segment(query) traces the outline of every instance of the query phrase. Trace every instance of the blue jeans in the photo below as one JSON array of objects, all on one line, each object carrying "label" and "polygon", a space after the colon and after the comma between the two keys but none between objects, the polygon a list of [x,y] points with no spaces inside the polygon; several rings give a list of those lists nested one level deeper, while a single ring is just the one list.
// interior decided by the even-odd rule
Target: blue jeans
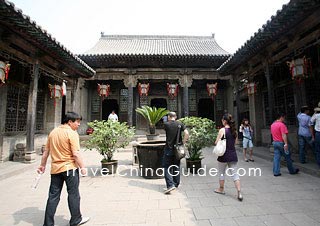
[{"label": "blue jeans", "polygon": [[276,175],[280,174],[280,170],[281,156],[284,156],[287,164],[287,168],[288,168],[290,174],[294,174],[296,173],[296,169],[293,166],[291,158],[291,154],[289,148],[287,153],[285,153],[284,148],[284,142],[273,142],[274,149],[274,153],[273,170],[273,174]]},{"label": "blue jeans", "polygon": [[315,146],[316,158],[318,166],[320,167],[320,132],[316,131],[315,134]]},{"label": "blue jeans", "polygon": [[308,143],[311,148],[316,159],[316,157],[315,146],[311,136],[309,137],[299,135],[298,137],[299,151],[299,159],[301,163],[305,163],[306,162],[306,158],[305,147]]},{"label": "blue jeans", "polygon": [[172,150],[170,148],[166,147],[165,147],[164,151],[163,160],[164,174],[167,188],[176,187],[178,187],[180,183],[180,160],[177,160],[174,155]]},{"label": "blue jeans", "polygon": [[80,205],[79,182],[79,171],[78,169],[74,171],[72,170],[67,171],[57,174],[51,174],[51,182],[49,192],[49,196],[47,202],[45,214],[44,226],[54,226],[54,217],[58,204],[60,200],[61,191],[63,186],[65,180],[67,188],[68,196],[68,204],[71,216],[70,222],[70,226],[75,226],[79,224],[82,220],[82,216],[80,210]]}]

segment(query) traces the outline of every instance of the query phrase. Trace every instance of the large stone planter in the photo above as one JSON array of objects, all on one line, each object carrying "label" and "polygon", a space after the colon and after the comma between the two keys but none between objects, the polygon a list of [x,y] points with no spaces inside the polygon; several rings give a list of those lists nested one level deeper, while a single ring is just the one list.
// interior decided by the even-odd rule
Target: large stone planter
[{"label": "large stone planter", "polygon": [[144,142],[141,142],[137,143],[137,150],[139,162],[139,170],[141,174],[142,177],[149,179],[156,179],[163,178],[164,173],[163,175],[162,160],[164,151],[165,141],[148,141]]}]

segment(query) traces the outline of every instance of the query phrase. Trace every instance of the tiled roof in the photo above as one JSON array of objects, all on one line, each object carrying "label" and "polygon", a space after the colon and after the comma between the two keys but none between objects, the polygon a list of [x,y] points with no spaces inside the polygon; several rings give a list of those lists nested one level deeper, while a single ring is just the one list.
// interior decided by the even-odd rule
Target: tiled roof
[{"label": "tiled roof", "polygon": [[258,53],[271,43],[277,40],[280,36],[285,34],[289,30],[291,29],[313,12],[314,12],[320,8],[320,0],[292,0],[287,4],[283,5],[282,9],[277,11],[276,15],[271,17],[271,19],[267,21],[265,25],[251,36],[249,40],[248,40],[225,62],[217,69],[222,73],[227,74],[235,68],[246,62],[253,56]]},{"label": "tiled roof", "polygon": [[31,20],[29,16],[23,14],[22,10],[16,8],[14,4],[6,0],[0,0],[0,23],[4,23],[5,25],[10,26],[17,32],[21,32],[26,39],[30,37],[32,41],[37,43],[43,47],[46,51],[53,53],[65,62],[68,66],[72,67],[78,71],[78,72],[86,77],[92,77],[96,72],[83,61],[67,49],[53,37],[45,30],[35,23],[35,21]]},{"label": "tiled roof", "polygon": [[138,55],[153,56],[157,55],[170,56],[227,56],[231,54],[224,50],[218,45],[213,36],[146,36],[124,35],[104,35],[102,34],[100,39],[94,47],[83,54],[84,55]]}]

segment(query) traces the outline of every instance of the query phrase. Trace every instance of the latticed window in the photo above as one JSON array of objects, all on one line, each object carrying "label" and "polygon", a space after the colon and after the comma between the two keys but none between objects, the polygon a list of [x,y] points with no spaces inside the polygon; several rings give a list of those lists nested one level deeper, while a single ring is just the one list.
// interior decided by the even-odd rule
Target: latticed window
[{"label": "latticed window", "polygon": [[263,102],[264,110],[265,122],[265,126],[267,127],[271,125],[272,121],[270,120],[269,113],[270,109],[269,108],[268,98],[268,94],[266,91],[263,95]]},{"label": "latticed window", "polygon": [[6,118],[5,129],[6,132],[22,132],[26,131],[27,120],[28,102],[28,87],[26,86],[20,85],[18,86],[8,85],[7,100]]},{"label": "latticed window", "polygon": [[36,131],[42,131],[44,128],[44,124],[45,106],[45,95],[43,91],[39,91],[37,95],[37,104],[36,121]]},{"label": "latticed window", "polygon": [[288,85],[288,86],[276,88],[274,92],[274,108],[275,112],[284,112],[286,115],[286,121],[288,125],[296,125],[296,119],[295,106],[294,95],[292,85]]}]

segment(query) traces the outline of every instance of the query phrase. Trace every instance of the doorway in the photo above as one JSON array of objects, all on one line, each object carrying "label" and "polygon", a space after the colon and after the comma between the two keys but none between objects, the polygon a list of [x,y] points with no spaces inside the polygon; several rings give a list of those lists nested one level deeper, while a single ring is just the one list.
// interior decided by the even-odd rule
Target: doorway
[{"label": "doorway", "polygon": [[[155,98],[151,100],[150,106],[153,107],[159,108],[163,108],[167,109],[167,100],[164,98]],[[163,129],[164,127],[163,123],[163,119],[162,119],[156,124],[156,128],[159,129]]]},{"label": "doorway", "polygon": [[214,101],[212,99],[208,98],[202,98],[204,99],[200,99],[198,105],[198,116],[201,117],[210,119],[214,121]]},{"label": "doorway", "polygon": [[116,99],[105,99],[104,101],[103,99],[102,106],[102,120],[108,120],[108,117],[110,113],[114,110],[115,112],[118,116],[119,118],[119,113],[118,115],[119,110],[119,106]]}]

